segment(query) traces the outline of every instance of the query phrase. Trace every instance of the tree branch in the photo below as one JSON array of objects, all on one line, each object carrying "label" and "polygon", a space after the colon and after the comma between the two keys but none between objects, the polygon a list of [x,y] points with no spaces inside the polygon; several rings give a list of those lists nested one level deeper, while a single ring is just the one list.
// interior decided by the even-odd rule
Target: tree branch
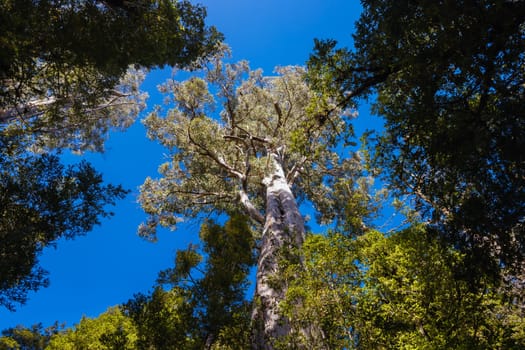
[{"label": "tree branch", "polygon": [[[55,96],[51,96],[47,98],[33,100],[26,103],[22,103],[10,108],[0,109],[0,124],[6,124],[19,117],[23,119],[38,116],[46,112],[49,108],[51,106],[61,101],[67,101],[67,98],[56,98]],[[97,105],[92,108],[86,109],[86,112],[92,112],[115,106],[134,104],[133,102],[128,102],[116,103],[119,99],[131,96],[131,94],[125,94],[111,89],[111,98],[108,102]],[[69,98],[70,101],[66,103],[64,107],[66,108],[70,107],[74,98]]]},{"label": "tree branch", "polygon": [[35,116],[43,113],[42,109],[48,106],[52,105],[58,101],[55,97],[50,97],[46,99],[41,99],[30,101],[24,104],[19,104],[13,107],[0,110],[0,124],[6,124],[18,117],[25,118]]},{"label": "tree branch", "polygon": [[292,169],[290,170],[286,176],[286,180],[289,186],[292,186],[295,180],[298,176],[303,168],[303,166],[306,162],[309,159],[305,156],[303,156],[301,160],[293,165]]},{"label": "tree branch", "polygon": [[191,126],[189,126],[187,130],[187,135],[191,143],[193,144],[203,151],[204,154],[210,158],[217,164],[224,169],[234,176],[238,178],[239,180],[244,181],[245,177],[244,175],[233,167],[226,163],[224,159],[214,153],[209,149],[196,141],[191,135]]},{"label": "tree branch", "polygon": [[261,224],[264,224],[265,220],[265,219],[261,214],[255,207],[244,190],[240,190],[238,194],[239,194],[239,200],[240,202],[243,206],[249,216],[254,220]]}]

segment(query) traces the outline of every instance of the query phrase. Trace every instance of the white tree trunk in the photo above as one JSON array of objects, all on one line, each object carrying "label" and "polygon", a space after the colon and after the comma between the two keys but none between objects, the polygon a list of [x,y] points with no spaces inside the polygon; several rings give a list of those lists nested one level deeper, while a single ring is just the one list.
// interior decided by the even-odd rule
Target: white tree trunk
[{"label": "white tree trunk", "polygon": [[[52,109],[54,104],[61,103],[61,108],[67,109],[72,107],[74,100],[73,96],[67,99],[63,98],[57,99],[54,95],[46,98],[29,101],[23,104],[18,104],[17,106],[0,109],[0,124],[6,124],[17,118],[27,119],[44,114],[48,110]],[[93,106],[86,106],[85,111],[90,112],[100,110],[114,106],[124,105],[125,104],[135,104],[135,102],[123,100],[121,99],[129,98],[133,95],[129,93],[123,93],[116,90],[107,91],[107,101]]]},{"label": "white tree trunk", "polygon": [[283,169],[278,157],[275,154],[273,158],[274,172],[263,181],[266,186],[266,215],[256,278],[256,304],[253,315],[254,331],[253,348],[259,350],[273,350],[275,341],[290,334],[290,325],[286,318],[280,315],[279,304],[284,298],[287,288],[286,281],[275,282],[279,280],[279,259],[284,247],[301,249],[305,236],[304,221],[298,209],[297,203],[284,174]]},{"label": "white tree trunk", "polygon": [[29,118],[42,113],[47,108],[48,108],[57,102],[57,99],[54,97],[49,97],[49,98],[30,101],[25,104],[20,104],[15,107],[8,108],[4,109],[0,109],[0,123],[6,124],[14,119],[18,117],[23,118]]}]

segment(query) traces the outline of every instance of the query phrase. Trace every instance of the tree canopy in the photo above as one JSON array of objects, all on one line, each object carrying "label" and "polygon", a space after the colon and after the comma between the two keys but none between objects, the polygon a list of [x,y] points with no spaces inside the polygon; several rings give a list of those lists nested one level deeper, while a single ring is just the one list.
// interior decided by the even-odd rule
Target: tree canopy
[{"label": "tree canopy", "polygon": [[401,348],[414,349],[518,349],[525,346],[523,304],[515,299],[518,294],[507,293],[485,276],[478,276],[476,285],[464,280],[458,272],[470,263],[464,254],[442,240],[425,225],[415,225],[387,237],[374,229],[355,239],[334,231],[326,235],[309,235],[303,247],[304,266],[288,265],[287,274],[299,274],[288,291],[282,312],[290,316],[292,324],[299,329],[307,325],[316,325],[318,330],[317,337],[307,339],[296,336],[291,336],[288,343],[318,349],[397,349]]},{"label": "tree canopy", "polygon": [[[251,71],[246,62],[228,63],[219,55],[203,68],[203,77],[192,77],[182,82],[172,81],[161,87],[161,91],[169,93],[167,100],[170,108],[163,117],[161,106],[145,119],[149,137],[157,140],[168,149],[170,159],[159,167],[162,177],[158,179],[147,178],[141,189],[140,201],[149,218],[139,229],[139,233],[154,240],[157,226],[176,228],[178,223],[185,218],[195,218],[205,213],[218,214],[241,211],[250,217],[256,226],[260,252],[258,261],[256,293],[258,311],[254,311],[254,338],[260,349],[273,349],[278,339],[290,332],[287,323],[277,309],[288,282],[275,283],[279,270],[279,260],[284,258],[283,252],[290,247],[300,248],[304,239],[305,221],[298,207],[305,198],[315,207],[320,222],[349,222],[342,219],[350,212],[369,205],[367,180],[363,178],[361,158],[347,147],[353,136],[350,120],[355,114],[337,108],[327,113],[332,103],[329,95],[315,96],[304,81],[305,73],[303,67],[276,67],[275,76],[265,77],[260,70]],[[365,228],[366,214],[347,228],[357,234]]]},{"label": "tree canopy", "polygon": [[153,0],[125,1],[69,0],[15,1],[8,0],[0,2],[0,174],[1,197],[0,214],[0,304],[12,308],[12,302],[24,302],[28,291],[47,285],[46,273],[38,265],[38,256],[46,246],[53,246],[59,238],[71,238],[90,231],[100,218],[111,215],[104,207],[127,193],[120,186],[104,185],[101,176],[87,163],[66,167],[60,164],[58,156],[63,148],[81,152],[87,150],[101,151],[110,130],[128,128],[145,106],[146,95],[138,89],[147,69],[169,65],[187,66],[214,51],[221,36],[215,29],[204,24],[206,13],[203,7],[185,1]]},{"label": "tree canopy", "polygon": [[[440,238],[425,225],[420,224],[395,232],[388,237],[376,230],[370,230],[356,238],[334,231],[324,234],[308,234],[302,249],[303,261],[283,261],[281,279],[294,277],[278,310],[289,318],[292,330],[275,349],[447,349],[451,348],[486,349],[521,349],[525,344],[523,305],[523,290],[514,291],[500,287],[489,278],[481,276],[476,287],[456,273],[469,263],[465,255]],[[203,247],[192,245],[176,254],[174,266],[159,273],[158,285],[149,294],[140,293],[124,304],[110,308],[96,318],[83,317],[77,325],[68,329],[59,329],[57,324],[45,330],[40,324],[30,328],[18,327],[4,331],[0,341],[0,349],[30,348],[36,350],[89,348],[110,349],[247,349],[253,345],[250,335],[250,303],[247,299],[248,271],[255,261],[253,241],[245,216],[233,216],[222,226],[212,222],[203,223],[200,233]]]},{"label": "tree canopy", "polygon": [[[266,209],[265,178],[274,171],[276,166],[272,159],[277,158],[282,167],[284,177],[298,199],[308,198],[317,207],[320,221],[327,222],[344,216],[344,205],[339,199],[350,196],[357,187],[367,190],[367,181],[357,182],[362,170],[359,155],[345,148],[349,156],[340,156],[335,147],[352,140],[353,133],[350,121],[355,114],[337,109],[325,115],[331,102],[327,96],[315,96],[304,82],[305,72],[301,67],[276,67],[275,76],[265,77],[261,70],[250,70],[247,62],[227,63],[220,55],[204,68],[204,77],[194,77],[182,82],[170,80],[160,88],[167,96],[169,111],[163,112],[161,105],[144,120],[150,138],[158,141],[170,151],[170,159],[159,167],[160,179],[147,178],[141,189],[140,201],[149,218],[139,231],[142,235],[153,238],[158,225],[174,228],[183,217],[192,218],[201,213],[225,213],[237,208],[244,211],[255,223],[264,224]],[[355,230],[362,229],[357,224]]]},{"label": "tree canopy", "polygon": [[82,151],[88,149],[100,150],[109,128],[124,128],[130,125],[143,105],[143,98],[139,92],[140,74],[123,76],[130,67],[147,69],[169,65],[187,66],[198,58],[208,55],[222,36],[213,28],[205,27],[204,20],[206,13],[204,8],[186,1],[157,0],[121,1],[76,0],[44,1],[9,1],[0,4],[0,81],[3,87],[0,93],[0,123],[4,132],[29,134],[40,147],[67,147]]},{"label": "tree canopy", "polygon": [[74,329],[70,329],[54,334],[49,341],[45,349],[50,350],[98,349],[103,350],[113,350],[119,349],[128,350],[137,349],[136,345],[137,339],[136,330],[132,320],[125,316],[120,307],[112,307],[96,318],[91,318],[83,317]]},{"label": "tree canopy", "polygon": [[61,328],[58,323],[46,328],[40,323],[27,328],[21,325],[11,328],[2,331],[2,337],[0,337],[0,349],[5,350],[10,350],[14,349],[19,350],[41,350],[45,349],[53,335],[58,333]]},{"label": "tree canopy", "polygon": [[[156,178],[148,177],[140,189],[139,201],[147,216],[138,234],[155,242],[158,227],[178,228],[182,220],[205,220],[200,231],[201,246],[192,244],[176,253],[174,266],[161,272],[152,292],[139,294],[95,318],[84,317],[73,329],[15,327],[2,332],[0,349],[34,348],[43,349],[258,349],[521,349],[525,347],[525,183],[524,134],[525,1],[496,0],[429,1],[362,0],[363,12],[356,25],[355,48],[339,48],[334,40],[317,41],[307,67],[291,66],[277,67],[271,77],[250,68],[246,61],[232,62],[218,32],[204,25],[205,9],[185,1],[27,1],[4,1],[1,6],[0,77],[4,87],[0,95],[0,269],[0,304],[9,308],[25,300],[27,292],[47,284],[46,272],[37,265],[40,252],[60,239],[84,234],[110,213],[104,207],[127,193],[120,186],[104,185],[100,175],[87,163],[64,167],[50,149],[101,150],[108,129],[128,126],[145,104],[139,86],[147,69],[168,64],[192,70],[192,76],[182,81],[171,79],[159,87],[167,103],[155,107],[144,121],[149,137],[166,148],[167,159]],[[389,183],[393,196],[408,195],[410,210],[418,214],[398,229],[381,233],[372,219],[378,210],[372,177],[381,175]],[[364,133],[363,152],[357,151],[351,122],[359,103],[370,98],[373,112],[385,118],[385,133]],[[322,235],[309,232],[305,206],[319,223],[331,225]],[[254,300],[247,300],[248,277],[256,264]]]},{"label": "tree canopy", "polygon": [[465,1],[367,1],[362,1],[363,11],[354,33],[355,49],[337,48],[334,40],[318,41],[309,62],[310,80],[315,89],[323,93],[328,90],[339,93],[339,105],[354,105],[360,99],[373,96],[372,107],[376,114],[384,117],[386,133],[377,140],[375,165],[387,171],[390,185],[400,193],[412,195],[420,211],[429,222],[441,227],[441,232],[475,256],[495,257],[505,264],[519,269],[524,256],[525,178],[524,170],[525,128],[523,111],[524,83],[525,3],[521,1],[487,0]]},{"label": "tree canopy", "polygon": [[247,218],[235,213],[223,226],[208,220],[203,224],[200,231],[202,247],[191,245],[185,250],[179,250],[176,255],[173,267],[159,273],[158,285],[150,295],[138,294],[124,305],[125,312],[137,325],[139,339],[137,344],[139,348],[169,349],[173,348],[196,349],[244,349],[250,346],[250,306],[246,294],[249,285],[248,276],[251,268],[255,263],[255,242],[251,234]]},{"label": "tree canopy", "polygon": [[30,349],[34,350],[71,349],[188,349],[247,349],[250,345],[250,304],[247,300],[246,292],[249,285],[248,275],[255,262],[254,242],[246,217],[235,214],[222,225],[209,221],[203,224],[200,231],[202,246],[191,245],[185,250],[178,250],[174,260],[174,266],[159,273],[158,283],[151,293],[139,293],[122,305],[110,308],[95,318],[84,317],[73,327],[62,329],[56,325],[45,329],[40,323],[29,328],[20,326],[3,331],[0,340],[0,349]]}]

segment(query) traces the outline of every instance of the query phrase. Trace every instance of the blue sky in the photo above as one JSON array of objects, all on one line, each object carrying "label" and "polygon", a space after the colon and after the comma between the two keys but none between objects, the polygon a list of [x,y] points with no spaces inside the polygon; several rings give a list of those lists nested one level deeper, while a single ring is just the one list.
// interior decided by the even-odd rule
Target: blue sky
[{"label": "blue sky", "polygon": [[[198,243],[199,223],[190,223],[173,232],[161,231],[158,243],[148,243],[136,235],[137,227],[145,217],[136,200],[138,188],[147,176],[157,177],[157,166],[163,162],[163,148],[147,140],[142,126],[138,120],[128,131],[121,133],[112,133],[106,145],[106,152],[102,154],[90,154],[86,156],[104,176],[107,182],[121,184],[133,192],[114,207],[115,216],[103,222],[85,237],[80,237],[72,241],[60,241],[56,249],[47,249],[41,259],[41,265],[50,272],[51,286],[31,294],[28,303],[13,313],[0,308],[0,330],[20,324],[29,325],[40,322],[45,326],[51,325],[54,321],[65,322],[69,327],[78,322],[82,316],[95,317],[111,306],[125,302],[138,292],[147,292],[153,285],[159,271],[172,266],[175,250],[186,248],[190,242]],[[281,65],[303,65],[311,52],[314,38],[335,38],[343,46],[351,46],[353,26],[359,15],[360,7],[358,0],[208,0],[199,2],[208,8],[207,24],[214,25],[225,35],[227,44],[232,48],[234,60],[247,59],[252,68],[261,68],[270,76],[274,67]],[[171,75],[170,69],[150,73],[143,87],[150,94],[149,107],[160,102],[155,87]],[[375,124],[364,107],[359,109],[360,115],[356,126],[358,131]]]}]

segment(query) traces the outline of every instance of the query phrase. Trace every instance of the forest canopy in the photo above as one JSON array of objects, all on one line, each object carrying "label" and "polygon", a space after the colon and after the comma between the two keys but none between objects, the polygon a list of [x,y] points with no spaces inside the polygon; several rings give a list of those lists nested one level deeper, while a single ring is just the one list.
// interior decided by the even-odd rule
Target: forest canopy
[{"label": "forest canopy", "polygon": [[3,87],[0,93],[0,125],[4,133],[25,135],[30,138],[40,147],[67,147],[78,151],[103,149],[103,142],[110,129],[124,129],[133,122],[144,105],[144,97],[138,89],[143,75],[139,72],[126,73],[130,68],[142,70],[166,66],[188,66],[198,58],[210,55],[221,36],[215,28],[206,26],[203,21],[207,13],[202,6],[194,5],[187,1],[153,0],[124,1],[72,0],[13,1],[7,0],[0,3],[0,81]]},{"label": "forest canopy", "polygon": [[[338,48],[334,40],[318,41],[309,62],[311,84],[321,92],[329,90],[339,93],[339,104],[353,106],[361,99],[374,96],[371,109],[385,120],[386,132],[372,141],[373,166],[383,171],[396,194],[411,194],[417,208],[427,222],[439,228],[442,234],[464,251],[471,253],[481,266],[498,268],[498,261],[519,272],[523,270],[525,209],[524,164],[525,134],[523,109],[524,83],[525,3],[521,1],[410,1],[401,3],[394,1],[363,1],[363,11],[354,32],[355,49]],[[496,257],[496,264],[491,264],[492,257]]]},{"label": "forest canopy", "polygon": [[[176,251],[172,266],[159,272],[156,284],[96,317],[84,317],[73,327],[18,326],[2,331],[0,349],[72,349],[92,347],[99,349],[521,349],[525,347],[525,133],[524,128],[525,2],[498,0],[446,1],[362,0],[362,10],[353,32],[353,47],[342,47],[330,38],[318,39],[305,66],[278,66],[271,75],[251,67],[246,60],[234,61],[220,33],[205,24],[205,8],[186,1],[4,1],[0,16],[2,32],[0,117],[1,227],[0,304],[9,308],[25,300],[27,292],[47,284],[46,273],[37,264],[42,249],[58,240],[85,234],[110,213],[105,207],[128,193],[120,186],[103,184],[101,175],[86,162],[70,166],[60,164],[60,151],[102,151],[109,130],[128,128],[148,106],[139,86],[150,69],[172,65],[179,72],[158,86],[165,103],[149,107],[142,121],[149,139],[161,146],[164,156],[157,173],[146,177],[136,197],[146,216],[138,235],[156,243],[160,227],[180,231],[188,222],[200,225],[198,242]],[[368,103],[385,128],[356,135],[354,128],[359,109]],[[394,226],[386,222],[385,211],[401,217]]]},{"label": "forest canopy", "polygon": [[1,200],[0,217],[0,305],[11,309],[27,300],[27,293],[48,285],[47,272],[39,266],[38,258],[45,247],[53,247],[60,238],[70,239],[87,233],[105,217],[111,216],[108,206],[123,198],[128,191],[117,185],[104,185],[101,175],[85,160],[76,166],[63,166],[59,155],[66,150],[77,152],[102,151],[110,130],[124,130],[132,124],[145,106],[146,94],[138,89],[147,70],[168,65],[187,65],[211,53],[221,36],[215,29],[204,25],[205,9],[185,1],[72,1],[15,1],[7,0],[0,2],[0,173]]}]

